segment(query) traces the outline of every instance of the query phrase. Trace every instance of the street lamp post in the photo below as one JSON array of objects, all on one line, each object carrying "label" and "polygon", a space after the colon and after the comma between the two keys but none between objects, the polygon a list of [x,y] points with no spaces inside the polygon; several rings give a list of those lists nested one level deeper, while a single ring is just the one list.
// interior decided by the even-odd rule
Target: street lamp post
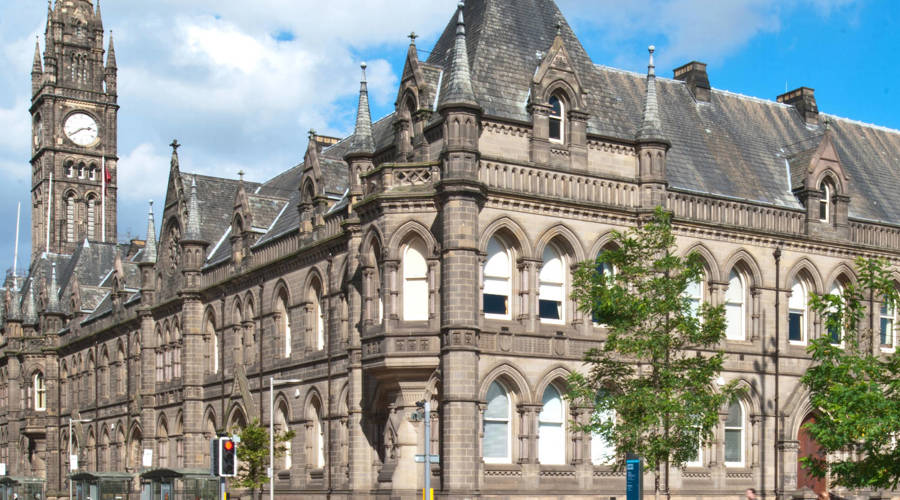
[{"label": "street lamp post", "polygon": [[301,383],[300,379],[289,379],[277,380],[270,376],[270,387],[269,440],[269,455],[270,461],[268,469],[270,499],[275,500],[275,495],[274,490],[275,486],[274,479],[274,386],[277,384]]},{"label": "street lamp post", "polygon": [[[73,491],[71,475],[73,462],[72,459],[72,426],[73,422],[78,423],[88,423],[92,421],[92,419],[74,419],[70,417],[68,421],[68,442],[69,464],[69,489],[69,500],[72,500],[73,496]],[[77,459],[77,453],[76,455],[76,461]]]}]

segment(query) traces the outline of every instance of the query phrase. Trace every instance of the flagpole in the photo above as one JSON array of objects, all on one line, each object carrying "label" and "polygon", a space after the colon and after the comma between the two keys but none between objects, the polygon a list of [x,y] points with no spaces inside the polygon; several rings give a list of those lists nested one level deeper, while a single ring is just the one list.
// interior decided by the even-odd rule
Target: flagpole
[{"label": "flagpole", "polygon": [[106,178],[105,155],[101,157],[101,177],[102,181],[101,198],[101,217],[102,233],[102,237],[101,241],[106,242],[106,212],[105,208],[106,194]]},{"label": "flagpole", "polygon": [[15,276],[17,272],[18,245],[19,241],[20,218],[21,206],[21,202],[19,202],[17,208],[16,236],[15,237],[14,259],[13,268],[13,276]]},{"label": "flagpole", "polygon": [[49,175],[49,194],[47,206],[47,211],[46,218],[47,216],[46,227],[46,238],[45,253],[49,254],[50,244],[50,238],[51,230],[50,232],[52,206],[53,204],[53,172],[51,171]]}]

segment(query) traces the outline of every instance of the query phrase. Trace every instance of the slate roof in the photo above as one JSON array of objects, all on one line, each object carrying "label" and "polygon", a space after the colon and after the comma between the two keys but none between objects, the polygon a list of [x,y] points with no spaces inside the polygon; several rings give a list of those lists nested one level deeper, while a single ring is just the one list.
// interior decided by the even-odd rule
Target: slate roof
[{"label": "slate roof", "polygon": [[[210,244],[214,244],[219,240],[224,229],[229,226],[233,212],[235,197],[241,181],[230,179],[212,177],[196,174],[181,173],[186,196],[189,196],[191,183],[194,178],[197,183],[198,205],[200,213],[200,235],[202,240]],[[253,192],[260,184],[244,181],[244,186],[248,193]]]},{"label": "slate roof", "polygon": [[[791,188],[795,183],[787,160],[817,145],[825,127],[808,126],[792,106],[713,89],[708,103],[697,103],[684,82],[657,77],[657,96],[663,136],[672,143],[667,162],[667,177],[672,189],[712,194],[755,201],[793,209],[802,208]],[[467,2],[464,9],[470,67],[475,94],[486,116],[529,123],[531,118],[527,111],[531,79],[540,61],[535,53],[547,53],[557,32],[557,22],[572,64],[587,92],[588,134],[632,142],[641,123],[646,93],[646,75],[594,65],[552,0],[484,0]],[[900,224],[900,202],[896,201],[900,186],[900,132],[821,114],[820,123],[828,116],[832,123],[834,144],[850,181],[850,217]],[[443,67],[446,74],[455,37],[456,17],[454,13],[427,62]]]}]

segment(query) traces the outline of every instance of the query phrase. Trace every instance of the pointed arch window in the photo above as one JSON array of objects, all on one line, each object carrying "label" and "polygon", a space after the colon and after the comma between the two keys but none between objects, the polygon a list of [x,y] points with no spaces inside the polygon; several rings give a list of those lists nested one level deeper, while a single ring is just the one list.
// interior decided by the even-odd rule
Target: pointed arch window
[{"label": "pointed arch window", "polygon": [[34,409],[37,411],[46,411],[46,386],[44,377],[42,373],[39,371],[33,375],[34,404]]},{"label": "pointed arch window", "polygon": [[97,172],[97,166],[93,164],[89,167],[89,179],[92,180],[96,180]]},{"label": "pointed arch window", "polygon": [[805,284],[802,280],[795,280],[792,284],[788,307],[789,321],[789,329],[788,340],[793,343],[803,343],[806,341],[807,321],[808,316],[807,311],[807,288]]},{"label": "pointed arch window", "polygon": [[71,192],[66,198],[66,238],[68,242],[73,242],[75,239],[75,196]]},{"label": "pointed arch window", "polygon": [[[830,338],[830,342],[835,345],[843,345],[843,327],[827,326],[827,331]],[[839,282],[835,281],[830,289],[829,294],[842,298],[843,298],[843,287]],[[842,317],[840,321],[844,321]],[[832,312],[830,309],[828,312]]]},{"label": "pointed arch window", "polygon": [[564,464],[566,456],[565,435],[565,411],[563,401],[558,390],[552,385],[548,385],[544,392],[542,399],[542,407],[539,417],[539,460],[541,464]]},{"label": "pointed arch window", "polygon": [[740,467],[744,465],[745,450],[746,444],[746,430],[744,410],[740,401],[735,401],[729,406],[725,426],[725,466]]},{"label": "pointed arch window", "polygon": [[[614,462],[616,454],[615,444],[609,441],[602,435],[598,433],[591,433],[591,463],[594,465],[609,465]],[[613,422],[615,419],[615,411],[611,409],[607,409],[598,413],[597,418],[604,423]]]},{"label": "pointed arch window", "polygon": [[[282,401],[279,405],[277,413],[276,412],[275,433],[282,434],[289,430],[287,409],[285,403]],[[285,450],[282,459],[281,470],[289,470],[292,466],[292,445],[291,440],[287,440],[283,444]]]},{"label": "pointed arch window", "polygon": [[325,463],[325,439],[324,428],[321,416],[321,409],[317,401],[310,406],[310,418],[311,422],[310,433],[310,450],[312,455],[311,460],[311,465],[316,469],[320,469],[324,467]]},{"label": "pointed arch window", "polygon": [[73,162],[69,160],[66,164],[66,176],[71,178],[75,175],[75,171]]},{"label": "pointed arch window", "polygon": [[820,187],[821,197],[819,201],[819,220],[823,222],[828,222],[831,218],[832,206],[831,201],[834,190],[831,182],[826,179],[821,182]]},{"label": "pointed arch window", "polygon": [[726,338],[730,340],[746,340],[746,335],[745,325],[746,321],[745,315],[746,291],[746,282],[743,276],[736,270],[732,270],[730,274],[728,288],[725,295],[725,309],[727,326],[726,331]]},{"label": "pointed arch window", "polygon": [[563,142],[565,131],[565,103],[558,95],[554,94],[550,98],[548,102],[550,106],[549,115],[549,139],[554,142]]},{"label": "pointed arch window", "polygon": [[86,208],[87,212],[87,225],[88,239],[92,241],[96,239],[95,231],[96,227],[96,200],[93,195],[89,195],[87,199],[87,204]]},{"label": "pointed arch window", "polygon": [[483,458],[486,463],[511,463],[511,449],[510,444],[511,438],[510,399],[507,391],[499,382],[495,381],[489,387],[486,398],[487,402],[483,420]]},{"label": "pointed arch window", "polygon": [[565,288],[566,282],[565,261],[559,251],[551,245],[547,245],[543,252],[543,263],[539,275],[539,315],[542,322],[551,323],[563,323],[565,316],[564,304],[565,300]]},{"label": "pointed arch window", "polygon": [[687,299],[689,303],[690,313],[691,317],[695,319],[700,319],[700,311],[704,298],[703,290],[704,288],[703,284],[705,280],[705,274],[702,274],[697,280],[689,282],[686,287],[684,295]]},{"label": "pointed arch window", "polygon": [[511,273],[511,264],[510,251],[495,237],[489,240],[487,251],[488,256],[484,266],[483,307],[486,318],[503,319],[510,319]]},{"label": "pointed arch window", "polygon": [[405,249],[402,262],[403,272],[403,320],[408,321],[427,321],[429,316],[428,305],[429,300],[428,279],[428,266],[424,256],[424,246],[420,240],[414,240]]},{"label": "pointed arch window", "polygon": [[78,165],[78,178],[79,178],[83,179],[85,176],[86,168],[83,162]]},{"label": "pointed arch window", "polygon": [[292,340],[291,329],[286,300],[285,296],[281,293],[276,302],[276,311],[279,323],[279,328],[283,334],[283,352],[285,358],[290,358],[292,351]]},{"label": "pointed arch window", "polygon": [[[615,275],[615,270],[612,264],[605,262],[597,262],[595,265],[596,272],[602,276],[611,276]],[[604,327],[608,325],[601,324],[599,314],[597,311],[592,311],[592,322],[594,326]]]},{"label": "pointed arch window", "polygon": [[207,315],[204,327],[204,332],[208,339],[208,353],[207,357],[208,361],[208,370],[212,373],[218,373],[219,369],[219,341],[212,315],[211,313]]},{"label": "pointed arch window", "polygon": [[309,293],[309,298],[311,305],[311,311],[315,346],[317,350],[323,350],[325,347],[325,313],[322,301],[322,294],[321,289],[318,283],[314,283],[311,287]]}]

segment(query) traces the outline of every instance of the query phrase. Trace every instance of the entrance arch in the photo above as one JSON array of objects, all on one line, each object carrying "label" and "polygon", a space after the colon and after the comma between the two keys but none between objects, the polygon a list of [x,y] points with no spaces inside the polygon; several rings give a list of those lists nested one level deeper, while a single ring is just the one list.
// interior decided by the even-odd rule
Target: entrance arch
[{"label": "entrance arch", "polygon": [[[805,424],[815,422],[815,415],[809,414],[804,419],[801,424],[798,434],[799,449],[798,450],[798,459],[802,457],[813,456],[819,458],[824,458],[824,455],[819,444],[813,438],[809,432],[805,429]],[[797,489],[808,488],[818,495],[826,491],[826,483],[825,478],[819,478],[813,477],[803,464],[798,461],[797,480]]]}]

